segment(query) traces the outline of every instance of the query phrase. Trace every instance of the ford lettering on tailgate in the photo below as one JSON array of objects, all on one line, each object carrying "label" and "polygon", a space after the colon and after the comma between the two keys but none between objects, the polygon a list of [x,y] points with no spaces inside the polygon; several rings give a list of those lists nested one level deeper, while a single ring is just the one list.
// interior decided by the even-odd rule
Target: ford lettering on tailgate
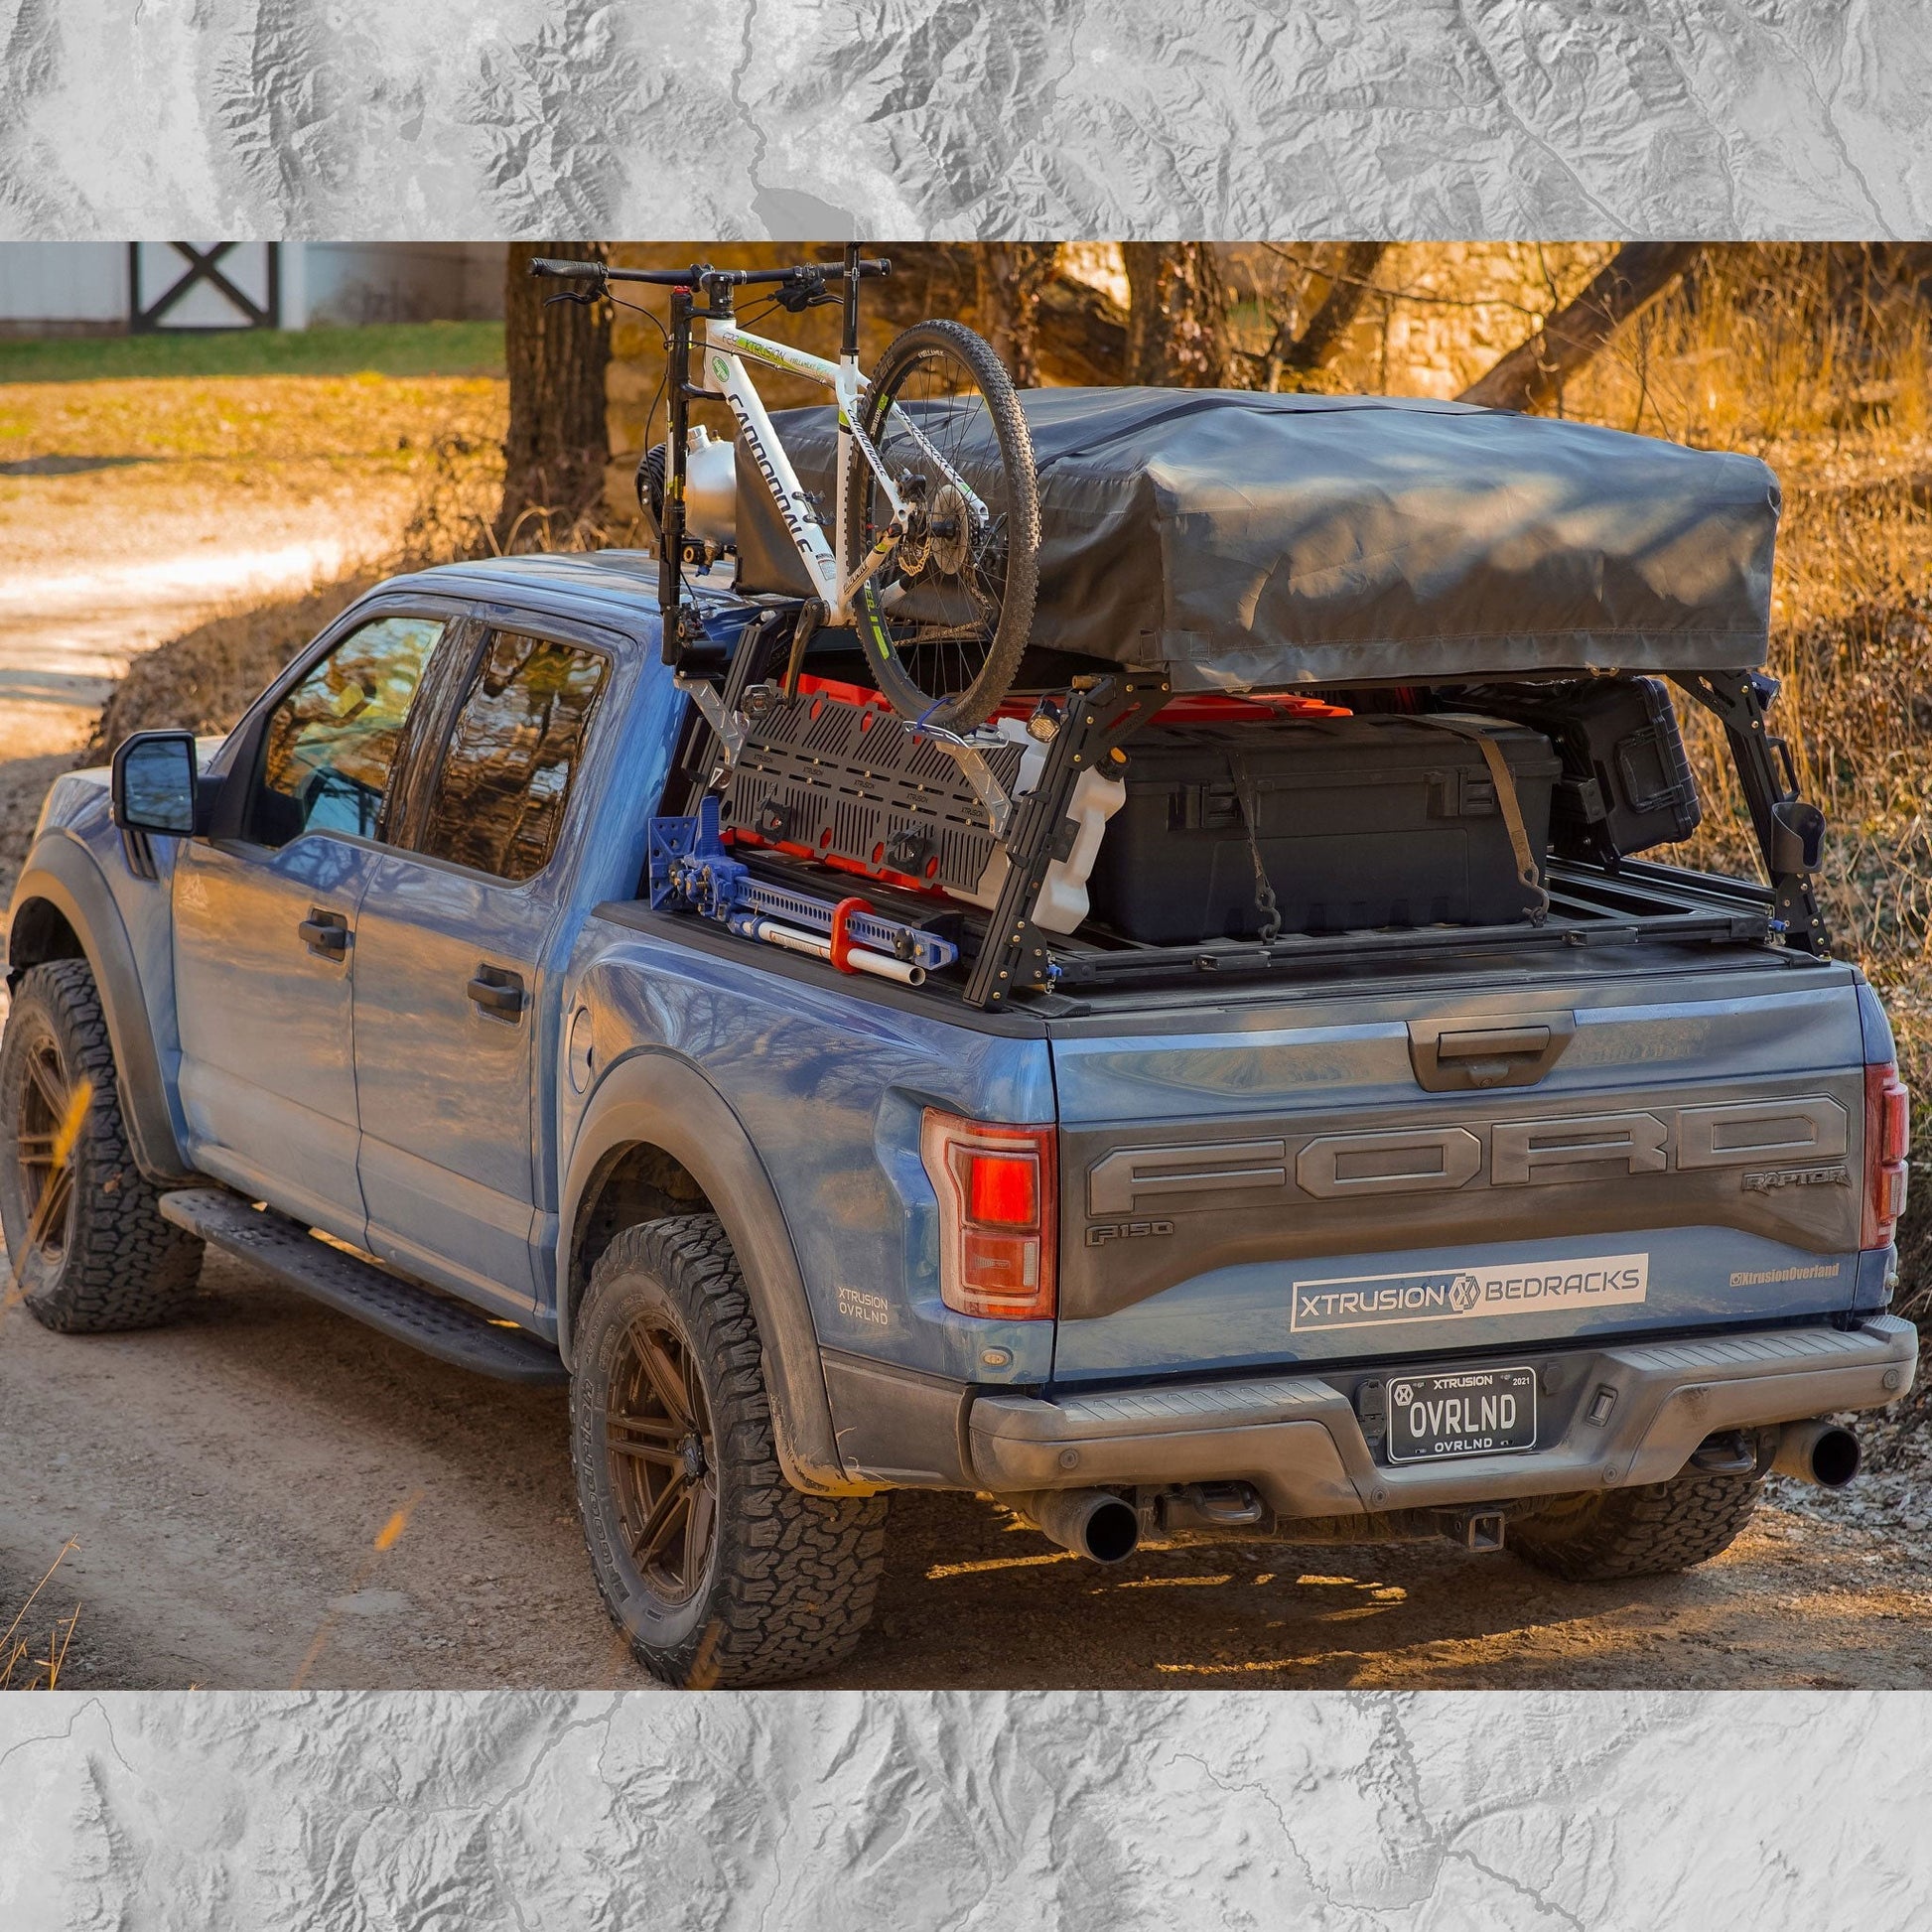
[{"label": "ford lettering on tailgate", "polygon": [[1642,1303],[1647,1295],[1649,1255],[1641,1253],[1474,1266],[1416,1273],[1317,1278],[1294,1282],[1291,1327],[1298,1332],[1415,1321],[1468,1319],[1512,1313]]}]

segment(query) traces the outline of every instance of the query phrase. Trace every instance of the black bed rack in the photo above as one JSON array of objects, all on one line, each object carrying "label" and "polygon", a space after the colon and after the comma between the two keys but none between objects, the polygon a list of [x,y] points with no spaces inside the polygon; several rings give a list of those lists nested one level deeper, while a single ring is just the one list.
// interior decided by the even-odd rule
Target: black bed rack
[{"label": "black bed rack", "polygon": [[[1001,1010],[1017,996],[1277,973],[1324,962],[1389,965],[1568,948],[1766,944],[1829,958],[1830,940],[1812,882],[1821,855],[1824,815],[1800,797],[1794,759],[1767,721],[1778,683],[1761,671],[1718,670],[1673,678],[1725,727],[1770,886],[1632,860],[1609,869],[1579,861],[1548,861],[1549,911],[1541,923],[1363,930],[1155,947],[1091,930],[1072,940],[1039,929],[1031,918],[1050,865],[1066,856],[1076,829],[1067,812],[1074,790],[1087,769],[1113,770],[1126,760],[1125,744],[1162,709],[1172,692],[1165,669],[1150,667],[1074,677],[1053,706],[1044,761],[1034,787],[1016,797],[1007,792],[982,748],[914,724],[899,728],[947,748],[958,766],[950,809],[962,824],[985,818],[975,837],[1008,861],[999,896],[976,946],[961,933],[960,996],[972,1008]],[[861,846],[871,846],[876,825],[932,837],[931,874],[944,867],[941,815],[921,809],[909,815],[933,824],[907,827],[908,808],[892,786],[944,790],[910,752],[885,759],[900,731],[879,732],[866,752],[837,751],[823,734],[841,723],[830,718],[792,743],[766,743],[776,687],[752,684],[784,628],[780,616],[756,610],[740,630],[721,689],[704,676],[680,677],[712,729],[719,770],[727,774],[748,751],[784,764],[785,784],[731,799],[754,821],[741,829],[783,843],[786,802],[863,816]]]},{"label": "black bed rack", "polygon": [[1117,988],[1175,978],[1255,976],[1321,962],[1378,965],[1537,950],[1623,948],[1646,945],[1719,945],[1765,942],[1774,928],[1773,894],[1769,889],[1721,877],[1626,861],[1615,874],[1587,864],[1554,860],[1548,872],[1551,907],[1544,923],[1354,930],[1329,934],[1282,934],[1274,940],[1220,940],[1182,947],[1134,944],[1055,946],[1052,955],[1054,985],[1063,992]]}]

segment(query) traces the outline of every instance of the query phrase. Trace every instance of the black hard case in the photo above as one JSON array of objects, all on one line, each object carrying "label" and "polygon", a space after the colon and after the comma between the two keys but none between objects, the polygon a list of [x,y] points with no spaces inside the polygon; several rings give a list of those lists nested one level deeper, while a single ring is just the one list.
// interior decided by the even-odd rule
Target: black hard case
[{"label": "black hard case", "polygon": [[1615,860],[1687,838],[1701,823],[1702,805],[1667,686],[1653,677],[1619,676],[1559,684],[1484,688],[1475,698],[1482,706],[1547,734],[1555,743],[1564,768],[1553,799],[1552,844],[1558,855],[1614,866]]},{"label": "black hard case", "polygon": [[[1512,923],[1526,917],[1533,896],[1522,883],[1505,819],[1480,745],[1417,718],[1399,716],[1151,728],[1134,740],[1124,775],[1128,799],[1108,826],[1090,884],[1092,918],[1131,940],[1184,946],[1217,937],[1252,937],[1261,927],[1253,853],[1240,799],[1245,797],[1284,932],[1317,933],[1392,926]],[[1558,759],[1545,737],[1521,726],[1490,718],[1485,725],[1507,759],[1533,855],[1544,859]]]}]

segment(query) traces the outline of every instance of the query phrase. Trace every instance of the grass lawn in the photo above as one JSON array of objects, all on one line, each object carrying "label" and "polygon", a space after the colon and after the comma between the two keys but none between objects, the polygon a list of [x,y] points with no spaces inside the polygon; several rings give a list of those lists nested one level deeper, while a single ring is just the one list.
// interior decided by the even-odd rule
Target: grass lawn
[{"label": "grass lawn", "polygon": [[128,336],[0,341],[0,384],[141,378],[273,375],[344,375],[369,372],[395,377],[503,374],[503,327],[498,322],[434,322],[356,327],[321,327],[299,331],[212,330]]}]

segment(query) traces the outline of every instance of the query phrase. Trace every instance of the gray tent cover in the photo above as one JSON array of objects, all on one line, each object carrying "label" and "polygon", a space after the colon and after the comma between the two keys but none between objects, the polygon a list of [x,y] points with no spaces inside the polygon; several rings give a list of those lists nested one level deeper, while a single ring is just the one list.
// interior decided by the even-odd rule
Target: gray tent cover
[{"label": "gray tent cover", "polygon": [[[1655,672],[1756,666],[1764,660],[1779,486],[1762,462],[1587,425],[1428,400],[1135,388],[1023,391],[1039,477],[1043,533],[1034,644],[1132,665],[1166,664],[1178,688],[1249,688],[1620,669]],[[737,498],[741,588],[805,596],[810,587],[741,445]],[[773,419],[806,488],[833,502],[834,416],[810,408]]]}]

